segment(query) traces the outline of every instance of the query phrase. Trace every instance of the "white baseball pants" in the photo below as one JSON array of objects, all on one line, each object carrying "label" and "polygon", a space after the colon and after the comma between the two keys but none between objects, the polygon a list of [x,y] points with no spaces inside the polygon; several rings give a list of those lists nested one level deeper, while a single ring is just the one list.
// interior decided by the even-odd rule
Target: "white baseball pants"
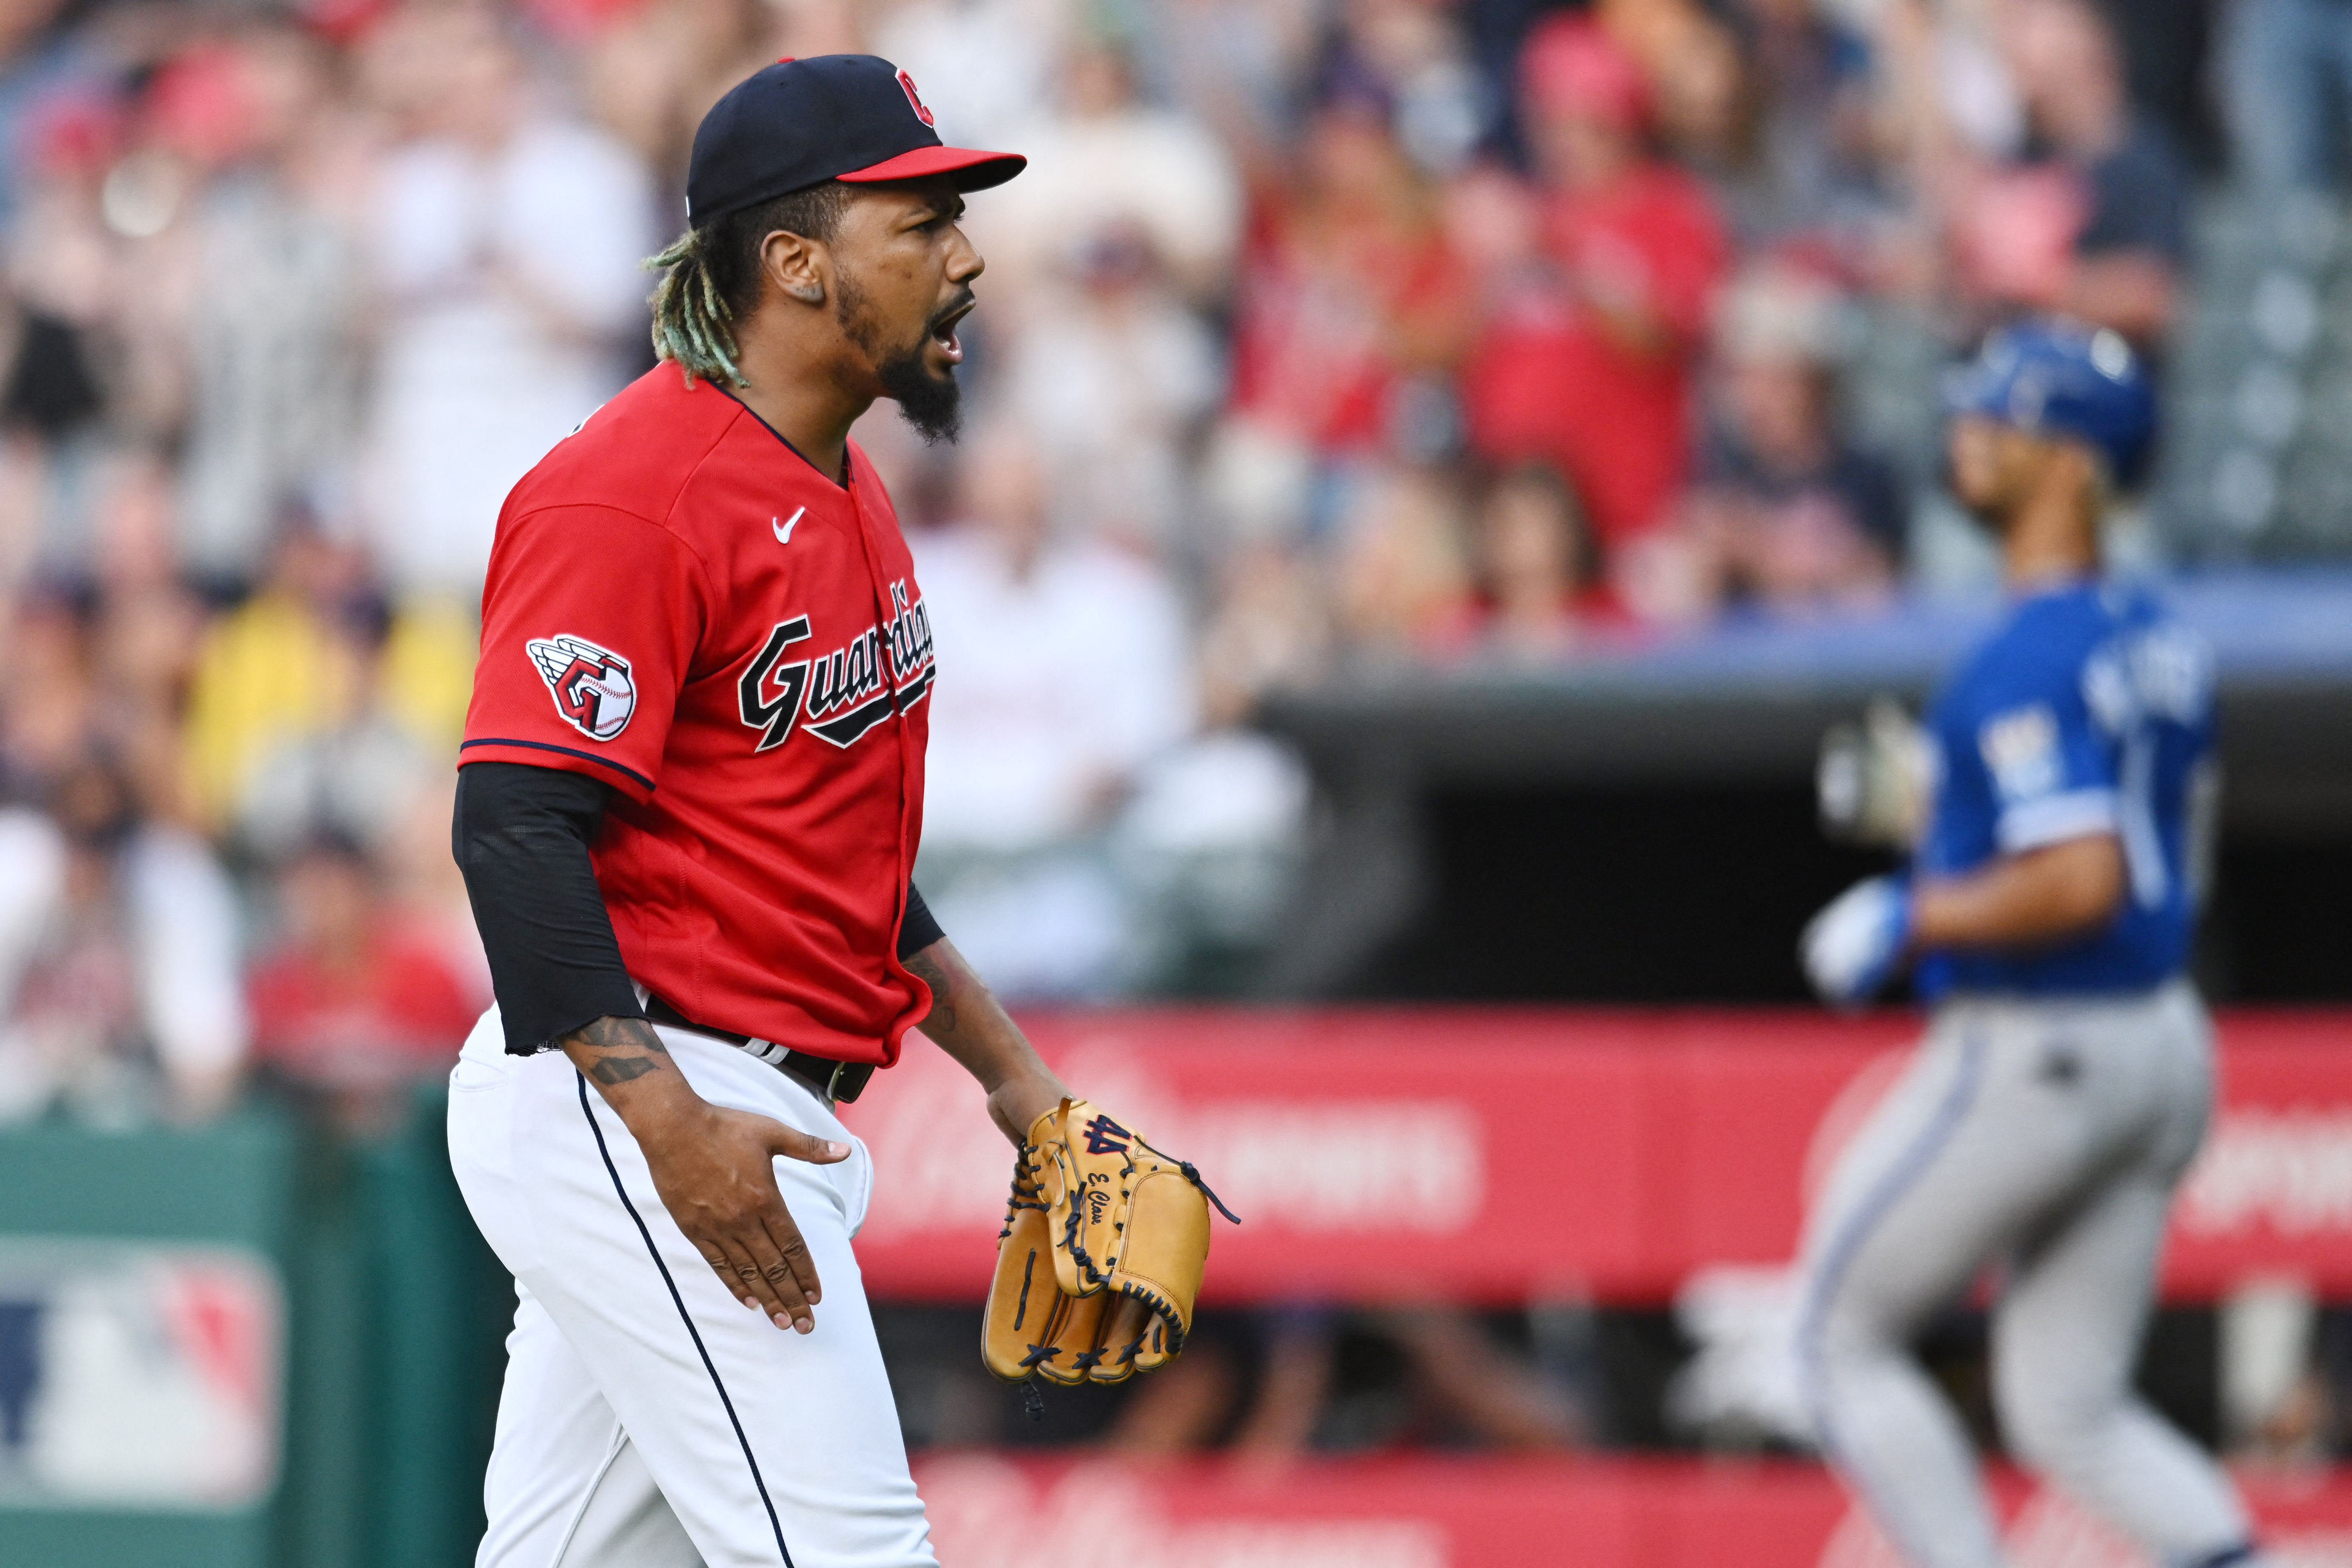
[{"label": "white baseball pants", "polygon": [[736,1300],[669,1218],[627,1129],[561,1053],[507,1057],[496,1008],[478,1023],[453,1075],[448,1131],[454,1169],[477,1225],[517,1279],[519,1302],[485,1491],[488,1523],[477,1568],[937,1568],[850,1241],[865,1216],[872,1176],[870,1155],[807,1087],[723,1042],[688,1029],[659,1029],[675,1063],[707,1100],[772,1117],[819,1137],[851,1142],[853,1156],[834,1166],[775,1160],[781,1192],[808,1246],[824,1289],[811,1335],[791,1333]]},{"label": "white baseball pants", "polygon": [[1910,1352],[1913,1339],[1992,1262],[2008,1263],[1992,1322],[1993,1393],[2011,1451],[2171,1566],[2242,1562],[2249,1547],[2248,1519],[2222,1470],[2136,1395],[2131,1381],[2150,1307],[2169,1196],[2203,1137],[2212,1099],[2210,1025],[2189,986],[2178,983],[2141,996],[2116,999],[1958,1001],[1940,1008],[1915,1062],[1839,1159],[1808,1226],[1799,1367],[1823,1448],[1907,1563],[1917,1568],[2000,1568],[1996,1528],[1963,1426]]}]

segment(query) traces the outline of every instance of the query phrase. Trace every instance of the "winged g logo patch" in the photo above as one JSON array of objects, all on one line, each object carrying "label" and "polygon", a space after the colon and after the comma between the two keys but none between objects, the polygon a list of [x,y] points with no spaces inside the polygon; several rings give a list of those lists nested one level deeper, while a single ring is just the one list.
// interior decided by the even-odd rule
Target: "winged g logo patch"
[{"label": "winged g logo patch", "polygon": [[550,689],[561,715],[593,741],[609,742],[624,731],[634,711],[636,696],[628,659],[584,639],[569,634],[527,641],[526,647]]}]

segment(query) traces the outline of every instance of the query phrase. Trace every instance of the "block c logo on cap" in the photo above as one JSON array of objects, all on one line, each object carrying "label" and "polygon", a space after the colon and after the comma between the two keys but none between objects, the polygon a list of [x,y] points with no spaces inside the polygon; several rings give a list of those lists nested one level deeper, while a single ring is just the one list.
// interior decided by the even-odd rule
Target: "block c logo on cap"
[{"label": "block c logo on cap", "polygon": [[915,112],[924,125],[935,128],[934,115],[920,100],[916,85],[907,70],[901,68],[897,71],[896,79],[904,92]]}]

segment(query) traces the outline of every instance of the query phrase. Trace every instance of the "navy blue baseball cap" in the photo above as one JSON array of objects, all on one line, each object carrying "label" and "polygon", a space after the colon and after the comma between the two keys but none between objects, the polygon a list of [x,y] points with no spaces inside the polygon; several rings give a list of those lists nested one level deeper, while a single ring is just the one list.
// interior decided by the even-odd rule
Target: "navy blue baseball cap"
[{"label": "navy blue baseball cap", "polygon": [[984,189],[1010,180],[1026,165],[1023,155],[944,146],[909,75],[885,59],[867,55],[831,55],[781,61],[762,68],[727,92],[703,118],[694,139],[688,179],[688,218],[698,224],[827,180],[878,184],[952,174],[961,190]]},{"label": "navy blue baseball cap", "polygon": [[2022,321],[2000,328],[1989,336],[1975,362],[1951,374],[1945,388],[1946,413],[1979,415],[2037,436],[2060,436],[2083,440],[2103,453],[2117,483],[2135,481],[2156,435],[2157,409],[2154,385],[2140,357],[2113,331],[2048,319]]}]

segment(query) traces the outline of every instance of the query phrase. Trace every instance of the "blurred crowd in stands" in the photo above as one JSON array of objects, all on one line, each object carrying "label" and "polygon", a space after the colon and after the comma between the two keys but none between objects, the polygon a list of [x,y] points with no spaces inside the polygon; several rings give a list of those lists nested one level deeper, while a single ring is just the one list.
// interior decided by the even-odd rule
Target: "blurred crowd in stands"
[{"label": "blurred crowd in stands", "polygon": [[1270,692],[1426,669],[1520,672],[1734,616],[1840,615],[1983,570],[1937,485],[1936,378],[1954,352],[2006,312],[2054,309],[2113,327],[2162,363],[2188,297],[2193,168],[2268,192],[2333,184],[2352,18],[2336,0],[8,0],[0,5],[0,1117],[203,1115],[260,1071],[356,1118],[448,1058],[488,989],[445,837],[481,573],[503,492],[551,445],[650,360],[641,262],[681,226],[684,153],[701,111],[725,87],[774,57],[871,48],[909,69],[951,141],[1029,153],[1025,176],[973,202],[969,227],[985,254],[961,445],[926,448],[879,408],[860,429],[912,531],[941,650],[923,883],[951,934],[1015,996],[1082,997],[1215,983],[1275,921],[1307,805],[1297,764],[1247,727]]}]

